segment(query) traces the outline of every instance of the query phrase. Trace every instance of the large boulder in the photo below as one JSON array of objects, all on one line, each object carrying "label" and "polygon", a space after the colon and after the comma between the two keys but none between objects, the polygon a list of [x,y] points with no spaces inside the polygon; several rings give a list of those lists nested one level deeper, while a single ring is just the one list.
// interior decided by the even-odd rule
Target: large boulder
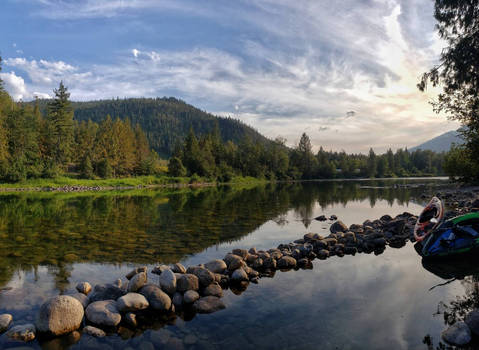
[{"label": "large boulder", "polygon": [[212,313],[220,310],[225,308],[226,307],[222,300],[220,298],[212,296],[207,296],[201,298],[194,302],[193,306],[197,313]]},{"label": "large boulder", "polygon": [[337,221],[333,223],[330,228],[330,232],[333,233],[340,232],[344,232],[348,231],[348,227],[341,221]]},{"label": "large boulder", "polygon": [[177,280],[177,291],[183,293],[187,291],[188,290],[198,290],[199,288],[199,281],[197,276],[195,275],[186,273],[186,274],[181,275]]},{"label": "large boulder", "polygon": [[203,267],[199,266],[192,266],[187,269],[187,273],[192,274],[198,277],[199,285],[203,287],[207,286],[215,281],[215,277],[213,273],[207,269]]},{"label": "large boulder", "polygon": [[174,272],[169,269],[162,272],[159,278],[159,282],[162,290],[171,295],[175,293],[176,291],[176,277],[174,273]]},{"label": "large boulder", "polygon": [[18,325],[11,328],[7,331],[6,336],[7,338],[20,341],[28,342],[34,340],[36,335],[36,329],[35,325],[31,324],[24,324],[22,325]]},{"label": "large boulder", "polygon": [[82,303],[73,297],[65,295],[61,295],[50,299],[41,306],[36,321],[36,330],[43,333],[48,333],[56,336],[68,333],[78,329],[80,327],[84,314],[84,309]]},{"label": "large boulder", "polygon": [[144,286],[147,282],[147,277],[146,272],[140,272],[132,277],[129,281],[128,284],[128,289],[127,287],[128,292],[135,292],[137,291]]},{"label": "large boulder", "polygon": [[205,264],[205,268],[214,273],[223,273],[223,271],[227,269],[227,266],[224,260],[216,259]]},{"label": "large boulder", "polygon": [[89,298],[90,302],[92,302],[104,300],[115,300],[124,295],[125,294],[124,290],[123,290],[116,285],[112,284],[104,284],[100,285],[96,285],[94,288],[93,292],[90,293]]},{"label": "large boulder", "polygon": [[158,311],[167,311],[171,309],[172,302],[170,297],[157,286],[152,284],[148,284],[141,288],[139,292],[141,294],[146,298],[151,308]]},{"label": "large boulder", "polygon": [[443,340],[452,345],[459,346],[463,346],[467,344],[471,341],[471,331],[468,326],[465,322],[457,322],[442,332],[441,336]]},{"label": "large boulder", "polygon": [[116,302],[117,309],[121,312],[125,312],[136,311],[142,310],[148,308],[149,304],[147,300],[144,295],[137,293],[132,292],[125,295],[119,298]]},{"label": "large boulder", "polygon": [[89,304],[85,311],[86,317],[89,321],[97,325],[101,326],[114,327],[118,325],[121,320],[121,316],[116,306],[116,301],[112,300],[104,300],[102,301],[97,301]]},{"label": "large boulder", "polygon": [[8,314],[1,314],[0,317],[0,333],[2,333],[6,331],[11,324],[13,320],[13,319],[12,315]]}]

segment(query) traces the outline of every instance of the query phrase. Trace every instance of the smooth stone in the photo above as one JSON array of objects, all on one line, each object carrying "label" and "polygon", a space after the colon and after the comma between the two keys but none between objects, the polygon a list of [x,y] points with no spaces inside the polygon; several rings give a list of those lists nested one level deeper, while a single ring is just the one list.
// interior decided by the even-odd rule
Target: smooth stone
[{"label": "smooth stone", "polygon": [[137,323],[136,316],[134,313],[130,312],[126,314],[124,318],[125,322],[132,327],[137,327]]},{"label": "smooth stone", "polygon": [[231,254],[227,254],[223,259],[225,262],[229,271],[233,271],[243,266],[245,264],[244,263],[241,257],[237,255]]},{"label": "smooth stone", "polygon": [[8,314],[1,314],[0,317],[0,333],[2,333],[6,331],[11,324],[13,320],[13,319],[12,315]]},{"label": "smooth stone", "polygon": [[149,304],[147,300],[144,295],[137,293],[130,292],[119,298],[116,302],[116,306],[119,311],[122,312],[139,311],[148,308]]},{"label": "smooth stone", "polygon": [[105,337],[106,335],[106,333],[102,330],[98,328],[89,325],[83,328],[83,333],[86,334],[90,335],[94,337]]},{"label": "smooth stone", "polygon": [[91,322],[97,325],[114,327],[118,325],[121,320],[121,316],[116,306],[116,301],[112,300],[105,300],[101,301],[97,301],[89,304],[85,312],[87,319]]},{"label": "smooth stone", "polygon": [[233,249],[232,253],[235,255],[240,256],[243,260],[246,259],[247,255],[248,255],[248,251],[245,249]]},{"label": "smooth stone", "polygon": [[292,258],[294,257],[287,256],[283,256],[282,258],[278,260],[277,267],[281,269],[282,268],[294,268],[296,265],[296,259]]},{"label": "smooth stone", "polygon": [[185,292],[189,290],[198,290],[199,288],[199,281],[197,276],[195,275],[186,273],[186,274],[181,275],[181,277],[177,279],[177,291],[181,292]]},{"label": "smooth stone", "polygon": [[162,272],[159,278],[159,281],[161,289],[166,292],[166,293],[171,295],[175,293],[176,289],[176,283],[177,285],[175,273],[169,269]]},{"label": "smooth stone", "polygon": [[147,271],[147,267],[145,266],[141,267],[138,267],[129,272],[125,277],[129,280],[135,276],[137,274],[142,272],[146,272]]},{"label": "smooth stone", "polygon": [[35,325],[31,324],[24,324],[22,325],[18,325],[13,327],[8,330],[6,334],[7,338],[27,342],[34,340],[36,335],[36,329]]},{"label": "smooth stone", "polygon": [[221,287],[218,283],[212,283],[204,289],[203,288],[202,295],[205,296],[211,296],[222,297],[223,295],[223,291]]},{"label": "smooth stone", "polygon": [[207,286],[215,281],[215,277],[213,273],[207,269],[203,267],[197,266],[192,266],[187,269],[187,273],[192,274],[198,277],[199,285],[203,287]]},{"label": "smooth stone", "polygon": [[76,287],[77,291],[86,295],[87,295],[91,292],[92,288],[91,284],[87,282],[81,282],[76,285]]},{"label": "smooth stone", "polygon": [[162,311],[167,311],[171,309],[172,303],[170,297],[157,286],[152,284],[148,284],[141,288],[139,292],[141,294],[146,298],[151,308],[155,310]]},{"label": "smooth stone", "polygon": [[205,264],[205,268],[214,273],[223,273],[227,268],[227,266],[224,260],[216,259],[217,260],[213,260]]},{"label": "smooth stone", "polygon": [[[39,332],[52,334],[56,336],[68,333],[78,329],[80,327],[84,314],[84,308],[81,302],[77,299],[71,296],[61,295],[50,299],[41,306],[36,321],[36,330]],[[77,293],[80,294],[86,298],[85,294]]]},{"label": "smooth stone", "polygon": [[249,249],[248,252],[248,253],[253,255],[257,255],[257,253],[258,253],[256,248],[254,247],[253,247]]},{"label": "smooth stone", "polygon": [[176,263],[172,265],[171,266],[171,270],[175,273],[180,273],[182,274],[186,273],[186,268],[180,263]]},{"label": "smooth stone", "polygon": [[190,290],[186,292],[185,292],[183,296],[183,300],[186,304],[190,304],[193,303],[200,298],[200,296],[196,291]]},{"label": "smooth stone", "polygon": [[116,279],[112,284],[115,286],[119,287],[117,288],[122,288],[123,284],[122,280],[120,279]]},{"label": "smooth stone", "polygon": [[348,231],[348,227],[341,221],[337,221],[333,223],[330,228],[330,232],[333,233],[340,232],[344,232]]},{"label": "smooth stone", "polygon": [[172,301],[173,305],[178,308],[179,307],[181,307],[183,303],[183,295],[181,293],[177,292],[173,295]]},{"label": "smooth stone", "polygon": [[170,267],[166,265],[161,265],[157,266],[151,271],[153,275],[154,274],[160,275],[165,271],[170,270]]},{"label": "smooth stone", "polygon": [[248,281],[249,279],[247,274],[243,268],[239,268],[234,271],[231,276],[231,280],[236,281],[234,282],[244,281]]},{"label": "smooth stone", "polygon": [[271,256],[265,259],[264,259],[262,267],[266,269],[276,269],[277,263],[277,261]]},{"label": "smooth stone", "polygon": [[124,295],[125,293],[122,289],[115,285],[111,284],[102,284],[100,285],[96,285],[93,290],[94,291],[90,293],[89,298],[90,302],[94,302],[104,300],[115,300]]},{"label": "smooth stone", "polygon": [[144,286],[147,282],[147,277],[146,272],[140,272],[132,277],[128,283],[128,286],[127,291],[130,292],[135,292],[137,291]]},{"label": "smooth stone", "polygon": [[90,302],[89,297],[84,294],[80,292],[68,295],[78,300],[82,305],[84,309],[87,307]]},{"label": "smooth stone", "polygon": [[256,258],[253,263],[253,265],[252,263],[254,269],[259,269],[263,267],[263,259],[259,258]]},{"label": "smooth stone", "polygon": [[201,298],[194,302],[193,306],[195,310],[199,313],[212,313],[223,309],[226,307],[222,300],[220,298],[212,296],[207,296]]},{"label": "smooth stone", "polygon": [[468,344],[471,340],[471,331],[468,325],[464,322],[457,322],[442,332],[441,336],[443,340],[452,345],[461,346]]}]

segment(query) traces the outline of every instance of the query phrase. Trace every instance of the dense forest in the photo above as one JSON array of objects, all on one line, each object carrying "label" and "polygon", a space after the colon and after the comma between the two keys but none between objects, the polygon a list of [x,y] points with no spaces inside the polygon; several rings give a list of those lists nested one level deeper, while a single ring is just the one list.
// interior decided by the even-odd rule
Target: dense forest
[{"label": "dense forest", "polygon": [[[84,102],[72,102],[72,107],[74,111],[74,119],[78,121],[92,121],[100,124],[108,114],[112,118],[129,119],[133,126],[137,124],[144,130],[151,147],[162,157],[169,158],[173,153],[176,146],[182,143],[191,127],[197,135],[211,133],[218,124],[222,141],[231,141],[237,144],[246,137],[253,141],[266,144],[271,142],[258,132],[240,121],[235,119],[214,116],[173,97],[168,98],[133,98],[104,100]],[[38,106],[43,113],[47,113],[49,100],[38,100]]]}]

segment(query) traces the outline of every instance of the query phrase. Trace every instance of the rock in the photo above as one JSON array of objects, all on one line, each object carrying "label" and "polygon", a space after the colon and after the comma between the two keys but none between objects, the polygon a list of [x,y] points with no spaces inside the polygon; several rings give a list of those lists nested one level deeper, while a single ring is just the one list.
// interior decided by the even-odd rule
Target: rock
[{"label": "rock", "polygon": [[257,270],[262,268],[263,266],[263,260],[261,258],[257,258],[253,263],[253,268]]},{"label": "rock", "polygon": [[224,260],[217,259],[209,262],[205,264],[205,268],[212,272],[213,273],[223,273],[227,268],[227,266]]},{"label": "rock", "polygon": [[217,283],[213,283],[203,289],[202,294],[204,296],[211,296],[222,297],[223,295],[223,291],[219,284]]},{"label": "rock", "polygon": [[239,268],[234,271],[231,276],[231,280],[236,282],[247,281],[249,280],[248,276],[244,269],[243,268]]},{"label": "rock", "polygon": [[233,249],[232,253],[235,255],[240,256],[243,260],[246,259],[247,255],[248,255],[248,251],[245,249]]},{"label": "rock", "polygon": [[262,259],[263,259],[263,261],[268,258],[270,258],[270,254],[267,252],[262,251],[258,252],[258,257]]},{"label": "rock", "polygon": [[296,266],[296,261],[293,257],[285,256],[280,259],[279,259],[277,264],[278,268],[282,269],[293,268]]},{"label": "rock", "polygon": [[465,322],[457,322],[442,332],[441,336],[444,341],[452,345],[459,346],[463,346],[467,344],[471,341],[471,331],[468,326]]},{"label": "rock", "polygon": [[269,249],[270,257],[276,260],[279,260],[283,255],[279,249],[271,249],[270,251]]},{"label": "rock", "polygon": [[354,255],[358,252],[356,247],[346,246],[345,246],[343,250],[344,254],[349,255]]},{"label": "rock", "polygon": [[198,290],[199,288],[199,282],[198,277],[192,274],[183,274],[177,281],[177,291],[182,293],[187,291],[190,290]]},{"label": "rock", "polygon": [[348,231],[348,227],[341,221],[337,221],[333,223],[330,228],[330,232],[333,233],[340,232],[344,232]]},{"label": "rock", "polygon": [[337,216],[333,214],[334,215],[331,215],[329,219],[332,220],[336,220],[339,218]]},{"label": "rock", "polygon": [[78,300],[82,305],[84,309],[87,307],[90,302],[89,298],[84,294],[82,293],[75,293],[70,295],[68,295]]},{"label": "rock", "polygon": [[248,254],[247,258],[246,259],[247,264],[249,265],[253,264],[256,259],[258,259],[258,255]]},{"label": "rock", "polygon": [[88,305],[85,312],[87,320],[95,324],[100,326],[113,327],[117,326],[121,320],[121,316],[116,306],[116,301],[112,300],[103,300],[94,302]]},{"label": "rock", "polygon": [[276,269],[277,263],[275,259],[271,257],[267,257],[269,258],[264,259],[262,267],[266,269]]},{"label": "rock", "polygon": [[12,315],[8,314],[1,314],[0,317],[0,333],[2,333],[6,331],[11,324],[13,320],[13,319]]},{"label": "rock", "polygon": [[170,297],[165,293],[157,286],[152,284],[148,284],[141,288],[139,292],[141,294],[146,298],[151,308],[155,310],[162,311],[167,311],[171,309],[172,302]]},{"label": "rock", "polygon": [[78,329],[80,327],[84,314],[84,308],[80,301],[71,296],[61,295],[50,299],[41,306],[36,321],[36,330],[43,333],[48,333],[56,336],[68,333]]},{"label": "rock", "polygon": [[168,270],[170,269],[163,271],[159,278],[159,282],[162,290],[171,295],[175,293],[176,289],[176,277],[172,270]]},{"label": "rock", "polygon": [[470,329],[472,333],[478,336],[479,336],[479,309],[476,309],[467,314],[464,320],[467,325]]},{"label": "rock", "polygon": [[197,313],[212,313],[220,310],[225,308],[226,307],[222,300],[220,298],[212,296],[207,296],[201,298],[194,302],[193,306]]},{"label": "rock", "polygon": [[380,221],[384,222],[385,223],[392,221],[394,219],[391,216],[386,214],[387,215],[383,215],[380,219]]},{"label": "rock", "polygon": [[104,300],[115,300],[125,294],[125,293],[122,289],[115,285],[111,284],[107,284],[105,285],[97,285],[95,286],[93,292],[89,295],[89,299],[91,303],[92,302]]},{"label": "rock", "polygon": [[186,268],[180,263],[176,263],[172,265],[171,266],[171,270],[175,273],[180,273],[182,274],[186,273]]},{"label": "rock", "polygon": [[6,334],[7,338],[11,339],[16,340],[27,342],[34,340],[36,335],[36,330],[35,325],[31,324],[24,324],[22,325],[18,325],[13,327],[8,330]]},{"label": "rock", "polygon": [[304,242],[312,242],[314,239],[314,233],[306,233],[303,237]]},{"label": "rock", "polygon": [[198,277],[199,285],[203,287],[205,287],[209,285],[215,281],[215,277],[214,274],[207,269],[203,267],[197,266],[192,266],[187,269],[187,273],[192,274]]},{"label": "rock", "polygon": [[140,272],[131,278],[128,284],[127,292],[135,292],[137,291],[147,283],[147,277],[146,272]]},{"label": "rock", "polygon": [[106,333],[102,330],[98,328],[89,325],[83,328],[83,333],[86,334],[90,335],[94,337],[105,337],[106,335]]},{"label": "rock", "polygon": [[177,292],[173,295],[172,301],[173,305],[177,308],[182,306],[183,302],[183,295],[181,293]]},{"label": "rock", "polygon": [[121,279],[116,279],[112,284],[115,286],[119,287],[117,288],[122,288],[123,284]]},{"label": "rock", "polygon": [[138,267],[129,272],[125,277],[129,280],[135,276],[137,274],[141,272],[145,272],[147,271],[147,267],[145,266],[141,267]]},{"label": "rock", "polygon": [[153,274],[160,275],[165,271],[171,270],[170,269],[170,267],[166,265],[159,265],[155,267],[154,267],[151,272]]},{"label": "rock", "polygon": [[244,263],[241,257],[237,255],[231,254],[227,254],[223,259],[225,262],[229,271],[233,271],[243,266],[245,264]]},{"label": "rock", "polygon": [[77,291],[86,295],[87,295],[91,292],[92,288],[92,286],[87,282],[81,282],[76,285],[76,289],[79,290]]},{"label": "rock", "polygon": [[253,255],[257,255],[257,253],[258,253],[256,248],[254,247],[253,247],[249,249],[248,252],[248,253]]},{"label": "rock", "polygon": [[130,312],[126,314],[124,318],[125,322],[130,326],[134,328],[137,327],[137,323],[136,316],[134,313]]},{"label": "rock", "polygon": [[191,290],[189,290],[185,292],[183,296],[183,301],[187,304],[191,304],[193,303],[200,298],[199,294],[195,291]]},{"label": "rock", "polygon": [[148,308],[149,304],[147,300],[144,295],[137,293],[130,292],[119,298],[116,302],[116,306],[119,311],[122,312],[139,311]]},{"label": "rock", "polygon": [[320,221],[326,221],[327,219],[325,215],[321,215],[317,217],[316,216],[315,220]]}]

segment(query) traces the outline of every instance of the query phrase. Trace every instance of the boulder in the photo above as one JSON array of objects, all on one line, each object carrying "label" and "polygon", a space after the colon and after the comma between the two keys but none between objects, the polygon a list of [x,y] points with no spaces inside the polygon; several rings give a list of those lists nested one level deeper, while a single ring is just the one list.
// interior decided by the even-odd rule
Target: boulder
[{"label": "boulder", "polygon": [[135,292],[137,291],[144,286],[147,282],[147,277],[146,272],[140,272],[132,277],[128,283],[128,286],[127,291],[130,292]]},{"label": "boulder", "polygon": [[268,258],[270,258],[270,254],[269,253],[264,251],[260,251],[259,253],[258,251],[258,257],[262,259],[263,259],[263,261]]},{"label": "boulder", "polygon": [[267,257],[269,258],[264,259],[262,267],[266,269],[276,269],[277,264],[276,260],[272,257]]},{"label": "boulder", "polygon": [[89,296],[90,303],[91,302],[92,302],[104,300],[115,300],[125,294],[125,293],[122,289],[115,285],[111,284],[104,284],[100,285],[96,285],[93,290]]},{"label": "boulder", "polygon": [[148,284],[141,288],[139,292],[141,294],[146,298],[151,308],[155,310],[162,311],[167,311],[171,309],[172,302],[170,297],[165,293],[157,286],[152,284]]},{"label": "boulder", "polygon": [[253,255],[257,255],[257,249],[254,247],[253,247],[249,249],[248,252],[248,253]]},{"label": "boulder", "polygon": [[[43,333],[48,333],[57,336],[71,332],[78,329],[80,327],[84,314],[84,308],[81,302],[71,296],[61,295],[50,299],[41,306],[36,321],[36,330]],[[86,297],[84,294],[78,293],[80,294]]]},{"label": "boulder", "polygon": [[254,254],[255,255],[251,254],[248,254],[247,258],[246,259],[246,263],[250,265],[253,264],[256,259],[258,259],[258,255]]},{"label": "boulder", "polygon": [[327,219],[325,215],[321,215],[317,217],[316,216],[315,220],[320,221],[326,221]]},{"label": "boulder", "polygon": [[263,266],[263,260],[261,258],[257,258],[253,263],[253,268],[257,270],[262,268]]},{"label": "boulder", "polygon": [[227,269],[227,266],[224,260],[216,259],[217,260],[213,260],[205,264],[205,268],[212,272],[213,273],[223,273],[223,271]]},{"label": "boulder", "polygon": [[463,346],[468,344],[471,340],[471,330],[465,322],[457,322],[442,332],[441,336],[444,341],[452,345],[459,346]]},{"label": "boulder", "polygon": [[91,292],[92,288],[92,286],[87,282],[79,282],[76,286],[77,291],[86,295],[87,295]]},{"label": "boulder", "polygon": [[170,269],[163,271],[159,278],[159,282],[162,290],[171,295],[175,293],[176,289],[176,277],[172,270],[168,270]]},{"label": "boulder", "polygon": [[97,301],[89,304],[85,311],[86,316],[87,320],[95,324],[100,326],[113,327],[117,326],[121,320],[121,316],[116,306],[116,301],[112,300],[103,300],[101,301]]},{"label": "boulder", "polygon": [[165,271],[170,270],[170,267],[166,265],[159,265],[155,267],[154,267],[151,272],[153,274],[160,275]]},{"label": "boulder", "polygon": [[12,315],[8,314],[1,314],[0,317],[0,333],[2,333],[6,331],[11,324],[13,320],[13,319]]},{"label": "boulder", "polygon": [[199,282],[198,277],[192,274],[183,274],[177,281],[177,291],[182,293],[187,291],[190,290],[198,290],[199,288]]},{"label": "boulder", "polygon": [[333,233],[340,232],[344,232],[348,231],[348,227],[341,221],[337,221],[333,223],[330,228],[330,232]]},{"label": "boulder", "polygon": [[94,337],[105,337],[106,335],[106,333],[102,330],[98,328],[89,325],[83,328],[83,333],[86,334],[90,335]]},{"label": "boulder", "polygon": [[269,249],[270,257],[276,260],[279,260],[283,255],[279,249],[271,249],[270,251]]},{"label": "boulder", "polygon": [[296,259],[294,259],[293,257],[285,256],[284,256],[280,259],[279,259],[277,264],[278,268],[283,269],[294,268],[296,265]]},{"label": "boulder", "polygon": [[180,263],[176,263],[172,265],[171,266],[171,270],[175,273],[180,273],[182,274],[186,273],[186,268]]},{"label": "boulder", "polygon": [[84,309],[87,307],[90,302],[89,298],[84,294],[79,292],[80,293],[74,293],[70,295],[68,295],[78,300],[82,305]]},{"label": "boulder", "polygon": [[464,320],[468,327],[470,328],[471,332],[477,336],[479,336],[479,309],[476,309],[467,314]]},{"label": "boulder", "polygon": [[145,272],[147,271],[147,267],[145,266],[141,267],[138,267],[129,272],[125,277],[129,280],[135,276],[137,274],[141,272]]},{"label": "boulder", "polygon": [[200,298],[199,294],[196,291],[190,290],[186,292],[185,292],[183,296],[183,301],[187,304],[191,304],[193,303]]},{"label": "boulder", "polygon": [[177,292],[173,295],[172,301],[173,305],[177,308],[181,307],[183,303],[183,295],[181,293]]},{"label": "boulder", "polygon": [[197,266],[192,266],[187,269],[187,274],[192,274],[198,277],[199,285],[203,287],[205,287],[209,285],[215,281],[215,277],[213,273],[207,269],[203,267]]},{"label": "boulder", "polygon": [[194,302],[193,306],[197,313],[212,313],[220,310],[225,308],[226,307],[222,300],[220,298],[212,296],[207,296],[201,298]]},{"label": "boulder", "polygon": [[229,271],[233,271],[243,266],[245,264],[244,263],[241,257],[237,255],[233,254],[227,254],[223,259],[225,262]]},{"label": "boulder", "polygon": [[142,310],[148,308],[149,304],[147,300],[144,295],[137,293],[130,292],[121,297],[116,301],[116,305],[117,309],[121,312],[126,312],[137,311]]},{"label": "boulder", "polygon": [[248,255],[248,251],[245,249],[233,249],[232,253],[235,255],[240,256],[243,260],[246,259],[247,255]]},{"label": "boulder", "polygon": [[236,282],[247,281],[249,280],[248,276],[244,269],[243,268],[239,268],[234,271],[231,276],[231,280]]},{"label": "boulder", "polygon": [[22,325],[18,325],[11,328],[7,331],[6,336],[7,338],[20,341],[28,342],[34,340],[36,335],[36,329],[35,325],[31,324],[24,324]]},{"label": "boulder", "polygon": [[221,297],[223,296],[223,292],[222,289],[218,283],[213,283],[203,289],[202,294],[204,296],[212,296]]}]

